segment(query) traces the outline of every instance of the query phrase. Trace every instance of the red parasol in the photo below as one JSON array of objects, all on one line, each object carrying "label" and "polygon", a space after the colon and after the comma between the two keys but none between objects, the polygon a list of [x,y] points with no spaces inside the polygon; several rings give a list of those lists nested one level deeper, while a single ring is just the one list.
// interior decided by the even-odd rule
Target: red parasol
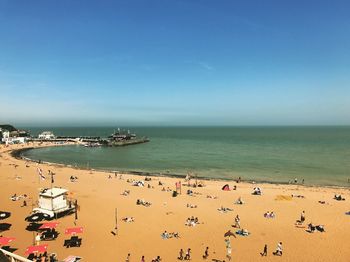
[{"label": "red parasol", "polygon": [[4,246],[7,245],[14,240],[16,239],[13,237],[0,237],[0,246]]},{"label": "red parasol", "polygon": [[60,222],[47,222],[49,223],[45,223],[40,226],[39,229],[52,229],[56,228],[59,223]]},{"label": "red parasol", "polygon": [[48,244],[42,244],[44,245],[31,246],[27,248],[25,254],[39,253],[43,253],[47,251]]},{"label": "red parasol", "polygon": [[65,230],[65,234],[70,235],[74,234],[83,233],[83,227],[77,227],[73,228],[68,228]]}]

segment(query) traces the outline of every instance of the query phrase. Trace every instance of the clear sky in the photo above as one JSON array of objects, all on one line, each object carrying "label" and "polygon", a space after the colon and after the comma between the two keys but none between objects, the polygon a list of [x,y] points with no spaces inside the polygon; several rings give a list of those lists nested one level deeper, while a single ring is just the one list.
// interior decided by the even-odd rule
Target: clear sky
[{"label": "clear sky", "polygon": [[58,1],[42,0],[26,1],[0,0],[0,122],[7,122],[16,125],[223,125],[349,125],[350,119],[350,1],[303,0],[275,1],[166,0],[82,1],[62,0]]}]

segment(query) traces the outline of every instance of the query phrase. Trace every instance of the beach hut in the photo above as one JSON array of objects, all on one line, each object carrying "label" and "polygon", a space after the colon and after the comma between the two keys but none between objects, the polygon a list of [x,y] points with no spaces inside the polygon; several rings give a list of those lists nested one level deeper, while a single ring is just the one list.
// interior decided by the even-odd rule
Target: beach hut
[{"label": "beach hut", "polygon": [[223,186],[222,189],[224,191],[230,191],[229,185],[227,184]]}]

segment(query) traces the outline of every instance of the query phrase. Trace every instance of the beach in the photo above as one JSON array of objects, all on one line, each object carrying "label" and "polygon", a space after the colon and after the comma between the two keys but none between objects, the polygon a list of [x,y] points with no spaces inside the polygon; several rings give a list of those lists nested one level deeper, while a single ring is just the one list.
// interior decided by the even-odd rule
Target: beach
[{"label": "beach", "polygon": [[[307,187],[302,185],[256,184],[242,182],[213,180],[202,181],[203,187],[187,187],[188,182],[183,179],[167,177],[151,177],[151,181],[145,181],[145,187],[133,186],[128,180],[144,181],[144,177],[124,174],[116,176],[112,173],[56,165],[42,164],[16,159],[10,155],[11,151],[26,146],[20,145],[13,145],[6,147],[2,145],[0,151],[0,179],[1,189],[0,210],[11,212],[11,217],[0,222],[13,224],[9,230],[1,232],[0,235],[17,238],[10,245],[16,248],[15,254],[23,255],[27,247],[33,244],[33,233],[25,230],[28,223],[24,219],[30,212],[37,199],[39,188],[50,188],[50,179],[40,180],[37,171],[38,165],[46,175],[49,170],[55,173],[55,186],[70,190],[69,196],[78,200],[79,206],[78,218],[75,222],[74,214],[58,219],[59,224],[57,230],[61,233],[55,241],[47,241],[49,253],[55,252],[60,259],[73,255],[81,256],[86,261],[125,261],[129,252],[131,256],[130,261],[140,261],[143,255],[148,262],[160,255],[163,261],[176,261],[180,250],[192,249],[191,261],[202,261],[205,248],[209,247],[208,262],[214,259],[227,261],[224,235],[228,230],[237,231],[234,227],[234,218],[239,214],[241,227],[251,232],[248,236],[231,237],[232,253],[232,261],[255,261],[259,260],[276,261],[348,261],[350,254],[348,246],[350,231],[350,216],[344,214],[350,210],[350,192],[348,188],[334,187]],[[67,248],[63,246],[64,240],[70,238],[64,234],[65,228],[82,225],[84,231],[79,237],[83,238],[81,247]],[[316,225],[324,225],[325,232],[307,233],[307,224],[312,223]],[[15,193],[19,195],[27,194],[27,207],[21,207],[23,200],[13,201],[9,198]],[[178,232],[179,238],[162,239],[161,235],[164,231],[171,232]],[[192,227],[186,226],[186,219],[192,216],[198,217],[199,223]],[[304,227],[294,225],[304,209],[306,216]],[[283,256],[272,255],[279,241],[283,243]],[[175,183],[181,181],[181,194],[173,198],[172,193],[175,188]],[[115,229],[115,208],[118,212],[118,227],[116,236],[110,232]],[[144,199],[152,204],[148,207],[136,204],[137,199]],[[265,244],[269,245],[267,257],[260,256]],[[262,188],[262,195],[251,195],[255,187]],[[264,218],[266,211],[274,211],[275,218]],[[223,191],[222,187],[228,183],[230,188],[237,186],[237,190]],[[333,199],[335,194],[341,194],[346,201],[337,201]],[[130,223],[122,221],[121,217],[133,217],[135,221]],[[222,206],[233,210],[225,213],[217,211]],[[245,202],[242,206],[234,204],[239,197]],[[50,146],[45,143],[41,145],[31,144],[27,147]],[[71,175],[78,178],[76,182],[70,182]],[[130,191],[128,197],[120,194],[126,190]],[[193,196],[186,194],[187,190],[193,190]],[[187,204],[196,205],[198,208],[188,208]],[[196,183],[193,178],[189,184]]]}]

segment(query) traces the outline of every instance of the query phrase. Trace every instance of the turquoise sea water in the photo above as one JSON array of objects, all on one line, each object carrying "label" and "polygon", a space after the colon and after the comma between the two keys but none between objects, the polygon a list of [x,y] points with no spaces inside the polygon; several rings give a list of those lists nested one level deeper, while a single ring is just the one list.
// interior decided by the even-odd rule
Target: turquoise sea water
[{"label": "turquoise sea water", "polygon": [[[260,181],[283,182],[285,183],[295,178],[304,179],[306,184],[350,186],[348,182],[350,175],[350,127],[198,127],[194,128],[186,127],[131,128],[131,130],[141,136],[147,136],[151,139],[149,143],[124,147],[113,147],[87,148],[80,146],[69,146],[37,149],[26,152],[25,156],[33,159],[79,166],[112,170],[147,171],[147,172],[185,174],[190,171],[202,177],[231,179],[240,176],[244,179]],[[105,137],[113,132],[113,128],[29,128],[34,135],[44,130],[52,130],[57,135],[71,135],[100,136]]]}]

